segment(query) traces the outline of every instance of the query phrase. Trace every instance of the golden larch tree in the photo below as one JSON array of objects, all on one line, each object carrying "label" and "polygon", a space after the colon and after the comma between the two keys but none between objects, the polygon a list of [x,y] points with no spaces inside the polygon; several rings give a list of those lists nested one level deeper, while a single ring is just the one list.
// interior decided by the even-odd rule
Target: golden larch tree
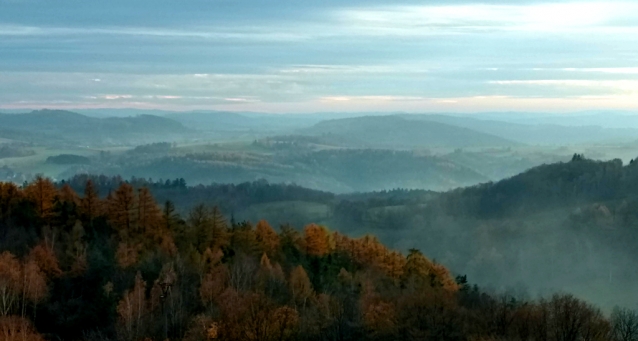
[{"label": "golden larch tree", "polygon": [[314,290],[307,274],[303,267],[299,265],[292,270],[290,275],[289,284],[293,297],[293,299],[296,305],[305,308],[308,301],[314,294]]},{"label": "golden larch tree", "polygon": [[132,242],[121,241],[118,245],[115,256],[117,262],[119,266],[123,268],[127,268],[132,266],[136,264],[138,260],[141,247],[139,244]]},{"label": "golden larch tree", "polygon": [[136,220],[135,222],[136,197],[134,194],[133,187],[127,183],[122,183],[118,189],[111,196],[108,201],[109,209],[109,219],[113,225],[118,231],[121,237],[125,239],[134,232]]},{"label": "golden larch tree", "polygon": [[60,268],[58,259],[52,247],[44,243],[41,243],[37,245],[29,252],[28,259],[34,261],[38,266],[40,270],[45,273],[48,277],[53,278],[58,277],[63,274]]},{"label": "golden larch tree", "polygon": [[38,175],[34,181],[25,188],[25,192],[27,196],[35,205],[36,212],[38,216],[46,221],[52,216],[53,206],[57,191],[53,183],[47,178]]},{"label": "golden larch tree", "polygon": [[61,189],[59,191],[59,197],[61,202],[72,205],[77,205],[79,202],[79,198],[76,192],[72,189],[68,183],[65,183]]},{"label": "golden larch tree", "polygon": [[307,254],[313,256],[321,257],[327,255],[331,250],[330,235],[326,228],[315,224],[309,224],[304,229],[304,239],[305,249]]},{"label": "golden larch tree", "polygon": [[209,270],[201,281],[199,292],[201,300],[205,307],[211,308],[214,302],[216,302],[220,296],[228,286],[228,270],[225,265],[219,264]]},{"label": "golden larch tree", "polygon": [[368,279],[364,281],[360,298],[360,307],[362,314],[362,318],[364,325],[368,331],[374,338],[382,335],[391,333],[395,329],[396,323],[396,316],[394,304],[383,300],[381,296],[377,293],[371,280]]},{"label": "golden larch tree", "polygon": [[266,254],[270,257],[273,257],[275,253],[278,249],[280,244],[279,236],[271,226],[264,220],[260,220],[256,225],[255,230],[256,238],[260,248],[262,252]]},{"label": "golden larch tree", "polygon": [[146,235],[153,236],[157,233],[160,226],[161,212],[155,200],[148,189],[149,188],[143,187],[138,190],[137,207],[137,221],[142,233]]},{"label": "golden larch tree", "polygon": [[93,181],[89,179],[86,183],[84,191],[84,195],[80,202],[80,211],[86,218],[87,222],[91,225],[94,219],[98,216],[102,214],[102,203],[99,198],[99,194],[93,183]]},{"label": "golden larch tree", "polygon": [[271,327],[271,340],[283,341],[287,340],[291,340],[295,337],[295,332],[299,323],[299,313],[294,309],[287,306],[277,307],[272,314]]}]

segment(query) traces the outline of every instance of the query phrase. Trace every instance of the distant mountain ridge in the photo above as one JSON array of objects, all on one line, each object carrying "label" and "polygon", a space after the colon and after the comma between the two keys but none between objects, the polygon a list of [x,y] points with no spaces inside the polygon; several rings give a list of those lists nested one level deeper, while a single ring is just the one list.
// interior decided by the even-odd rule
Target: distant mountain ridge
[{"label": "distant mountain ridge", "polygon": [[[150,115],[142,115],[131,117],[118,117],[100,118],[90,117],[73,112],[61,110],[37,110],[29,113],[15,114],[0,114],[0,126],[4,130],[23,131],[29,134],[43,134],[52,138],[68,141],[81,141],[89,143],[107,143],[114,144],[127,143],[136,141],[145,142],[152,140],[168,140],[178,138],[192,131],[178,122],[162,117]],[[11,136],[15,139],[15,133]]]},{"label": "distant mountain ridge", "polygon": [[[480,132],[497,136],[506,139],[526,144],[539,145],[562,144],[591,143],[614,141],[629,141],[638,138],[638,129],[632,128],[612,128],[595,125],[570,125],[550,124],[538,118],[538,122],[530,120],[517,123],[511,121],[503,121],[492,119],[477,118],[468,116],[456,116],[433,114],[404,114],[399,116],[407,120],[437,122],[470,129]],[[556,122],[565,122],[556,117]]]},{"label": "distant mountain ridge", "polygon": [[255,114],[220,111],[194,111],[196,112],[173,113],[169,113],[163,116],[181,123],[185,126],[191,129],[203,131],[265,131],[278,132],[306,127],[321,121],[321,119],[304,115]]},{"label": "distant mountain ridge", "polygon": [[438,122],[421,120],[409,120],[396,114],[389,116],[369,116],[322,121],[309,128],[300,130],[301,134],[314,136],[321,135],[326,136],[333,135],[346,140],[354,147],[383,148],[397,148],[402,149],[436,147],[452,147],[456,148],[469,147],[506,147],[519,145],[519,143],[500,137],[466,128]]}]

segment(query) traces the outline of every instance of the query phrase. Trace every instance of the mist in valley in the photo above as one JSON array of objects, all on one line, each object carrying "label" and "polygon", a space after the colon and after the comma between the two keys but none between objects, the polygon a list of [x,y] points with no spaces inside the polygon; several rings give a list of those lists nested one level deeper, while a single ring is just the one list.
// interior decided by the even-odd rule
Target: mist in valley
[{"label": "mist in valley", "polygon": [[[307,117],[228,113],[193,113],[155,112],[140,116],[96,117],[61,111],[39,111],[0,115],[3,128],[17,132],[2,141],[0,164],[4,180],[22,184],[40,173],[61,183],[85,174],[115,176],[100,190],[103,195],[115,190],[120,182],[165,184],[180,178],[189,188],[179,195],[159,189],[158,199],[175,201],[183,212],[201,203],[219,206],[228,219],[256,221],[265,219],[275,226],[290,224],[298,229],[313,222],[354,236],[375,235],[384,244],[405,252],[413,247],[482,287],[498,292],[511,292],[531,298],[557,292],[570,292],[610,310],[615,305],[635,306],[637,293],[630,287],[638,275],[633,265],[637,256],[629,241],[634,240],[633,194],[625,190],[633,170],[630,164],[636,142],[628,132],[638,131],[630,125],[621,130],[602,126],[608,112],[587,117],[599,126],[572,126],[541,122],[511,123],[486,114],[465,115],[415,114],[339,115],[311,115]],[[224,184],[251,187],[264,192],[265,198],[246,202],[236,201],[231,191],[216,193]],[[114,123],[128,121],[157,122],[125,132]],[[306,193],[290,196],[285,189],[268,194],[276,184],[308,189]],[[41,127],[32,123],[46,114],[56,118]],[[77,125],[70,134],[65,117],[72,119]],[[583,133],[583,129],[602,133]],[[512,134],[512,123],[518,131]]]},{"label": "mist in valley", "polygon": [[395,340],[492,341],[638,341],[638,67],[638,3],[617,0],[523,1],[468,0],[270,1],[108,1],[104,2],[0,0],[0,341],[384,341]]}]

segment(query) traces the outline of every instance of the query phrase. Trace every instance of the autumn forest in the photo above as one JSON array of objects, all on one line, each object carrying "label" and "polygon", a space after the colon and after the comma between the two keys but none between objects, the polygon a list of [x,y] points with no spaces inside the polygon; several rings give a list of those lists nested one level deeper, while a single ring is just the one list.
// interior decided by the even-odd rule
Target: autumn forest
[{"label": "autumn forest", "polygon": [[301,227],[269,225],[267,221],[250,222],[229,220],[218,208],[199,205],[180,216],[171,200],[158,204],[147,187],[135,188],[125,181],[111,193],[100,195],[90,178],[79,195],[70,186],[39,177],[22,187],[9,183],[0,184],[0,338],[7,341],[70,340],[100,341],[173,340],[474,340],[632,340],[636,337],[638,317],[632,310],[616,309],[608,316],[595,307],[570,295],[558,294],[539,300],[523,300],[504,294],[487,294],[465,276],[452,274],[449,270],[427,257],[427,250],[412,249],[405,254],[388,249],[373,236],[352,238],[316,224]]}]

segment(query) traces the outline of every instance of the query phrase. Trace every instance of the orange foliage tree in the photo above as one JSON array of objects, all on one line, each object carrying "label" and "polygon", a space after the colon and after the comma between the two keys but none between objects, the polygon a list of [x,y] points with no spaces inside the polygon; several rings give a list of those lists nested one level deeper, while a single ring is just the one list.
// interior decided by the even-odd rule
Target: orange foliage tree
[{"label": "orange foliage tree", "polygon": [[120,186],[112,195],[108,200],[109,210],[109,220],[120,234],[122,238],[126,239],[128,235],[137,229],[135,218],[136,198],[134,194],[133,187],[127,183],[122,183]]},{"label": "orange foliage tree", "polygon": [[102,213],[102,203],[99,198],[99,194],[93,183],[93,181],[89,179],[86,183],[84,191],[84,195],[82,199],[80,199],[80,212],[85,216],[88,223],[90,226],[92,223],[94,218],[98,216]]},{"label": "orange foliage tree", "polygon": [[35,331],[30,321],[24,318],[13,316],[8,317],[3,315],[0,319],[0,340],[5,341],[46,341],[43,337]]},{"label": "orange foliage tree", "polygon": [[147,322],[148,304],[146,297],[146,284],[142,278],[141,274],[138,272],[135,279],[135,283],[133,289],[126,292],[120,301],[117,306],[118,319],[117,330],[118,335],[121,340],[138,340],[146,335]]},{"label": "orange foliage tree", "polygon": [[52,217],[53,206],[57,191],[53,183],[47,178],[41,176],[37,176],[34,181],[25,188],[25,194],[35,205],[36,212],[38,216],[46,221]]},{"label": "orange foliage tree", "polygon": [[255,231],[256,239],[259,245],[261,253],[264,253],[270,257],[273,257],[278,249],[280,244],[279,237],[272,227],[265,220],[261,220],[256,224]]},{"label": "orange foliage tree", "polygon": [[327,254],[332,251],[330,235],[326,228],[315,224],[309,224],[304,229],[304,240],[306,252],[309,255],[314,256],[321,257]]}]

